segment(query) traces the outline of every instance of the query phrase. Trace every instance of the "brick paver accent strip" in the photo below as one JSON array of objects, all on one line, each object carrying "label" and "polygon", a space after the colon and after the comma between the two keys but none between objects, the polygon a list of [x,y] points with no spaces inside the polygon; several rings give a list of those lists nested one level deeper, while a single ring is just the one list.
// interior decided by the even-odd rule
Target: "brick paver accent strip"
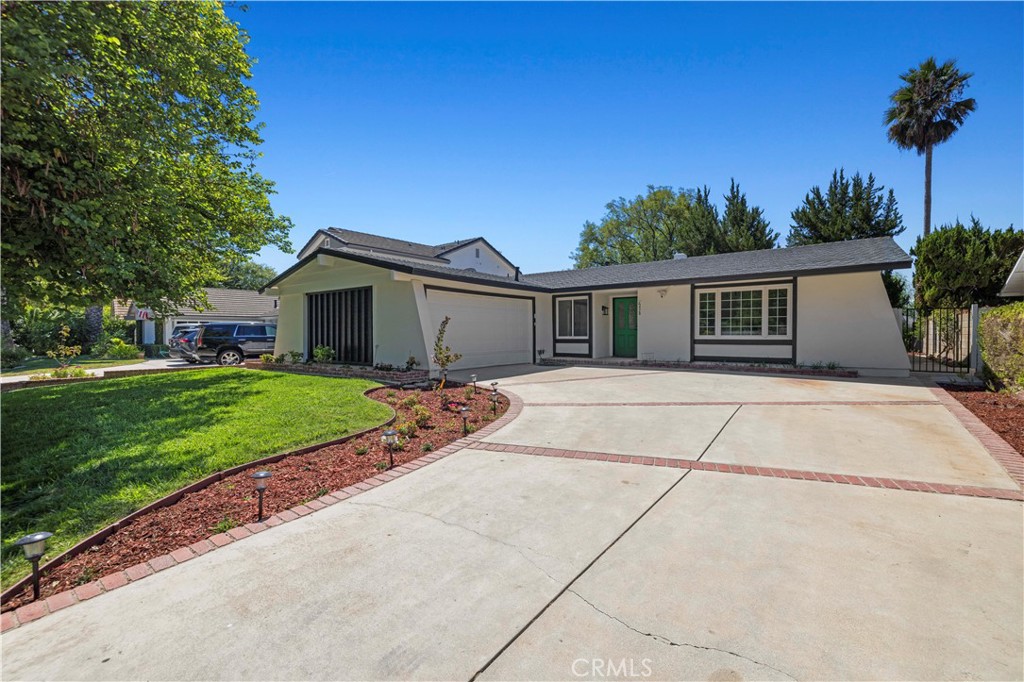
[{"label": "brick paver accent strip", "polygon": [[667,406],[671,407],[716,406],[736,406],[741,405],[764,406],[936,406],[940,404],[937,400],[865,400],[861,401],[676,401],[664,402],[658,401],[636,402],[604,402],[598,403],[576,402],[535,402],[523,403],[529,407],[578,407],[593,408],[616,407],[658,407]]},{"label": "brick paver accent strip", "polygon": [[944,389],[936,386],[929,389],[938,400],[961,424],[966,430],[974,436],[992,457],[996,460],[1019,487],[1024,487],[1024,455],[1016,451],[1013,447]]},{"label": "brick paver accent strip", "polygon": [[1024,493],[1018,490],[935,483],[844,474],[720,463],[683,459],[672,459],[643,456],[628,456],[609,453],[589,452],[502,443],[482,442],[474,445],[473,449],[478,450],[563,458],[580,459],[640,465],[715,471],[725,473],[767,477],[797,479],[838,484],[854,485],[897,490],[905,490],[1018,501],[1024,501]]},{"label": "brick paver accent strip", "polygon": [[483,437],[501,428],[521,413],[523,404],[518,395],[502,392],[511,403],[505,414],[474,433],[395,469],[379,474],[366,481],[329,494],[267,518],[259,523],[249,523],[212,536],[127,569],[106,575],[98,580],[23,606],[15,610],[3,613],[1,632],[18,627],[55,611],[121,587],[160,571],[268,529],[294,520],[405,475],[477,443]]}]

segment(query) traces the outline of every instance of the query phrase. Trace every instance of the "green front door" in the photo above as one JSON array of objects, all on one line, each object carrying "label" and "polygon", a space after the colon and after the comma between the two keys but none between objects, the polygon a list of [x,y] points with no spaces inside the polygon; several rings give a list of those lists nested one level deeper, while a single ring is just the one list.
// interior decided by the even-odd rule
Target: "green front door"
[{"label": "green front door", "polygon": [[620,357],[637,358],[637,297],[613,299],[613,356]]}]

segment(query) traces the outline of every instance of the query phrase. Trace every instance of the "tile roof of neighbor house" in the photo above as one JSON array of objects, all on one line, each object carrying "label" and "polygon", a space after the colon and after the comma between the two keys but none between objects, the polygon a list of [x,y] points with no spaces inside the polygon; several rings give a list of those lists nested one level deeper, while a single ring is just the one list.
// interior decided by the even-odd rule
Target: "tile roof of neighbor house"
[{"label": "tile roof of neighbor house", "polygon": [[517,289],[551,292],[681,283],[748,279],[758,277],[804,275],[908,268],[911,264],[910,256],[889,237],[832,243],[628,264],[604,266],[521,275],[518,279],[450,267],[441,262],[434,264],[393,254],[343,248],[319,249],[267,284],[265,289],[272,287],[319,255],[333,256],[413,274]]},{"label": "tile roof of neighbor house", "polygon": [[178,315],[208,315],[215,314],[220,317],[245,318],[260,318],[278,315],[276,304],[277,298],[262,295],[258,292],[249,290],[222,288],[203,288],[207,295],[208,307],[202,311],[189,307],[178,308]]}]

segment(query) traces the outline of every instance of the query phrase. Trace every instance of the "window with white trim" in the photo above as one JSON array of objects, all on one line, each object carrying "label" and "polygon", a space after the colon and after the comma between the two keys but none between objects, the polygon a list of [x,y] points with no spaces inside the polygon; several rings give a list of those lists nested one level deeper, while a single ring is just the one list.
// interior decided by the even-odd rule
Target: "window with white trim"
[{"label": "window with white trim", "polygon": [[562,298],[556,299],[556,339],[587,339],[589,335],[589,299],[585,297],[577,298]]},{"label": "window with white trim", "polygon": [[761,286],[735,287],[699,291],[697,297],[697,309],[695,313],[696,339],[727,339],[742,343],[744,339],[774,339],[787,340],[791,338],[791,306],[792,284],[770,284]]}]

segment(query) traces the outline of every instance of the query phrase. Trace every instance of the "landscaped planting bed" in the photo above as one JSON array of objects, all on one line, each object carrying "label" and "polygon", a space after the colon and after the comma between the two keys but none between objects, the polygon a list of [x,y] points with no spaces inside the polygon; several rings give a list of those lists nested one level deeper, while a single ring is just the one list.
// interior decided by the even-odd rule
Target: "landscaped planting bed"
[{"label": "landscaped planting bed", "polygon": [[998,393],[972,387],[949,386],[946,390],[977,417],[999,435],[1019,453],[1024,454],[1024,399],[1007,393]]},{"label": "landscaped planting bed", "polygon": [[[312,452],[287,457],[277,462],[248,469],[183,497],[176,503],[139,517],[95,547],[69,560],[42,577],[41,592],[43,598],[165,554],[233,527],[256,521],[257,499],[250,473],[264,469],[273,473],[264,498],[264,517],[269,516],[374,476],[387,466],[388,452],[381,438],[383,427],[342,444],[323,447]],[[392,427],[403,431],[401,449],[394,451],[394,465],[398,466],[444,446],[463,436],[463,421],[457,409],[463,405],[470,407],[468,423],[472,432],[495,419],[488,391],[481,389],[475,394],[470,386],[445,389],[444,396],[435,391],[376,389],[366,394],[393,407],[397,416]],[[3,605],[2,610],[8,611],[31,601],[31,589],[29,585],[21,594]],[[497,411],[499,417],[508,409],[508,400],[500,395]],[[411,428],[418,416],[424,427]],[[450,401],[457,401],[454,413],[446,404]]]}]

